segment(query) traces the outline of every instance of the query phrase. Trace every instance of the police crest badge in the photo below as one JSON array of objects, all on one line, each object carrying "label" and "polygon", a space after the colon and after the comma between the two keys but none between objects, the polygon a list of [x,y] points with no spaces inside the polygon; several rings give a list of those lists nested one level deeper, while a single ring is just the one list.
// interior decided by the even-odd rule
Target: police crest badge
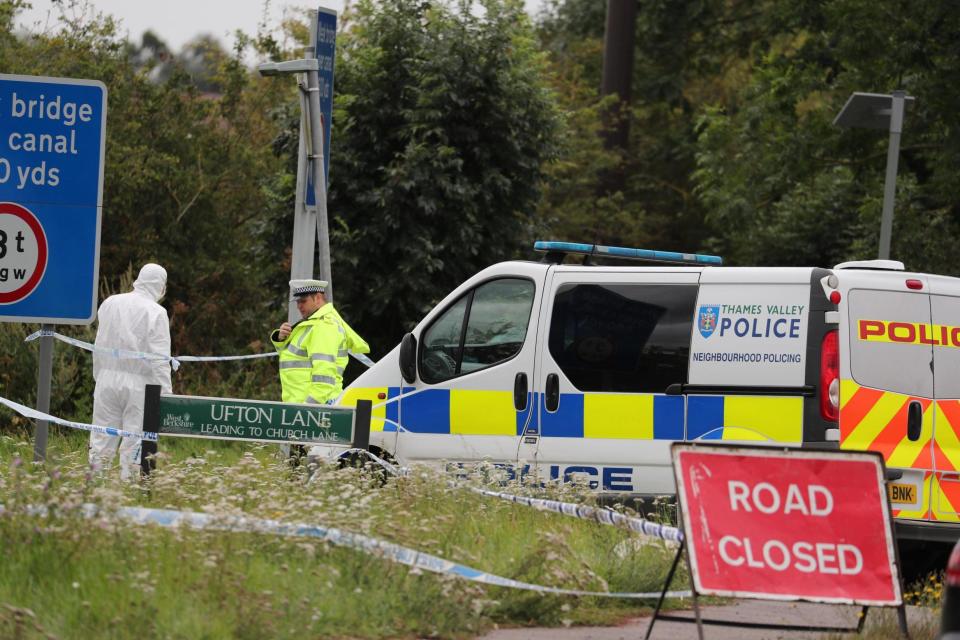
[{"label": "police crest badge", "polygon": [[698,328],[701,334],[705,338],[709,338],[714,331],[717,325],[719,317],[719,305],[701,305],[699,310],[698,319]]}]

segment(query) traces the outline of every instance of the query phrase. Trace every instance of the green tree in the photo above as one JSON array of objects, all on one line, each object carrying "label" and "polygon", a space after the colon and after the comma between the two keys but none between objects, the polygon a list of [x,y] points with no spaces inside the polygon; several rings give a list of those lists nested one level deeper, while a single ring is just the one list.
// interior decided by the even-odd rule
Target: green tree
[{"label": "green tree", "polygon": [[382,354],[433,305],[469,275],[494,262],[512,256],[528,245],[545,165],[554,156],[559,122],[553,99],[543,80],[545,67],[522,3],[512,0],[463,1],[454,6],[411,0],[384,2],[361,0],[347,17],[338,48],[334,126],[331,154],[329,209],[331,213],[333,267],[338,299],[346,302],[347,317]]},{"label": "green tree", "polygon": [[[705,212],[691,179],[697,151],[697,118],[705,104],[726,104],[742,81],[744,57],[755,37],[762,37],[761,17],[767,3],[729,2],[722,0],[654,0],[638,4],[635,58],[631,104],[624,116],[630,118],[630,139],[627,151],[604,149],[599,138],[603,132],[602,115],[610,98],[599,97],[606,3],[593,0],[552,0],[538,20],[538,35],[550,58],[553,82],[568,121],[561,161],[551,166],[549,186],[539,208],[545,233],[566,239],[694,251],[702,248],[708,232],[703,223]],[[624,188],[611,192],[604,177],[613,170],[626,176]]]},{"label": "green tree", "polygon": [[837,0],[830,2],[774,3],[762,18],[767,36],[756,41],[751,50],[749,75],[734,99],[704,112],[699,127],[696,185],[714,235],[711,244],[740,263],[831,265],[843,260],[874,258],[877,251],[887,139],[883,131],[834,128],[831,121],[852,91],[887,93],[899,87],[918,97],[917,106],[907,114],[903,135],[891,257],[905,261],[910,268],[952,274],[960,273],[952,257],[960,234],[960,202],[953,184],[960,169],[960,90],[956,81],[960,72],[956,34],[960,32],[960,16],[949,3],[927,0],[917,2]]}]

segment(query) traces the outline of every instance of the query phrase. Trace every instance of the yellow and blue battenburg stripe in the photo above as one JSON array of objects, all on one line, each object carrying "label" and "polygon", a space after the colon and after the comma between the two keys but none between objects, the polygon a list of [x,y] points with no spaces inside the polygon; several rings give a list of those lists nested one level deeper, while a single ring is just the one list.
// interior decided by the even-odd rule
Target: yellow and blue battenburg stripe
[{"label": "yellow and blue battenburg stripe", "polygon": [[[378,388],[347,389],[341,404],[354,405],[357,399],[368,399],[381,407],[374,408],[371,427],[373,431],[396,431],[398,422],[409,432],[432,434],[517,436],[536,433],[543,437],[660,440],[751,440],[802,443],[803,398],[799,397],[741,396],[688,396],[685,408],[684,397],[651,394],[573,393],[561,394],[557,412],[538,411],[543,394],[530,392],[525,410],[518,413],[514,407],[512,391],[427,389],[415,393],[415,388],[384,387]],[[402,393],[410,395],[387,403],[378,394],[385,394],[387,400],[398,398]],[[686,410],[686,433],[683,427]]]},{"label": "yellow and blue battenburg stripe", "polygon": [[803,432],[803,398],[798,396],[689,396],[687,408],[687,440],[745,440],[772,441],[786,443],[801,443]]},{"label": "yellow and blue battenburg stripe", "polygon": [[645,439],[683,440],[683,398],[678,396],[627,394],[588,393],[584,394],[561,394],[559,405],[556,413],[542,412],[540,428],[542,437]]}]

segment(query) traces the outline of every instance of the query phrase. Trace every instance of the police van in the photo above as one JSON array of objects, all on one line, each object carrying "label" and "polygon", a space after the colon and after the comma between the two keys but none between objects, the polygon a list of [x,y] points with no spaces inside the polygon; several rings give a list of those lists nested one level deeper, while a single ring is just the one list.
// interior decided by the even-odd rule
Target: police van
[{"label": "police van", "polygon": [[[669,448],[674,441],[721,441],[880,451],[888,466],[888,494],[902,534],[931,539],[960,536],[960,278],[905,272],[902,263],[891,261],[848,262],[832,268],[724,268],[719,257],[562,242],[536,242],[542,262],[506,261],[481,271],[450,293],[396,347],[343,391],[343,405],[367,398],[374,403],[371,446],[403,463],[457,464],[488,460],[546,480],[583,479],[599,492],[653,496],[675,493]],[[618,267],[598,264],[602,258],[645,263]]]}]

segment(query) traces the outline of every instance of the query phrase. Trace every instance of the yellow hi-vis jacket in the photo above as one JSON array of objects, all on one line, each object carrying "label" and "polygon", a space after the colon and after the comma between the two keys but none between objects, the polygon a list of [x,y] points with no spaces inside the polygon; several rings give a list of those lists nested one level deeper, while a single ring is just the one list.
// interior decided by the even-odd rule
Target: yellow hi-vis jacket
[{"label": "yellow hi-vis jacket", "polygon": [[342,376],[349,359],[348,352],[369,353],[369,346],[340,316],[331,303],[327,303],[309,317],[295,324],[291,333],[286,340],[279,340],[279,329],[271,333],[271,340],[279,354],[279,366],[283,402],[298,403],[324,404],[335,399],[342,391]]}]

